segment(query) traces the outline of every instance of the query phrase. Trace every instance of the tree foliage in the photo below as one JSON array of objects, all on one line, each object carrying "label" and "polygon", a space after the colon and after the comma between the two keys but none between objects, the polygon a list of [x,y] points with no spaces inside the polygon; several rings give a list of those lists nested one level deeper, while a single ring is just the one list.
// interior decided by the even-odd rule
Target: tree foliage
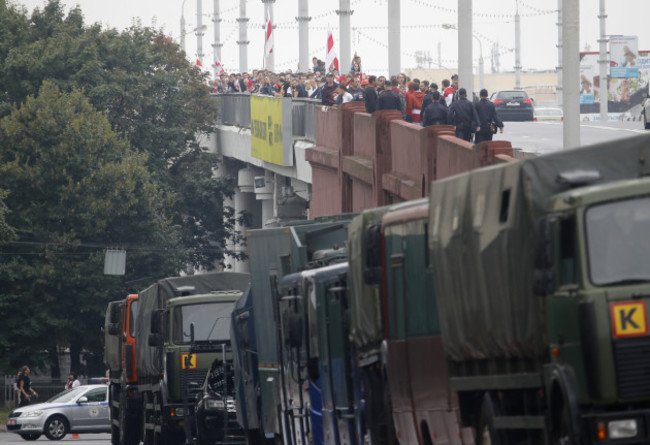
[{"label": "tree foliage", "polygon": [[[224,258],[227,237],[232,237],[235,217],[222,201],[232,193],[232,179],[214,179],[219,160],[199,147],[199,139],[213,128],[217,112],[199,69],[188,62],[180,48],[159,30],[137,26],[121,32],[84,23],[82,11],[77,8],[65,13],[59,0],[52,0],[29,16],[23,9],[0,2],[0,242],[0,253],[5,261],[0,268],[0,315],[7,321],[0,329],[0,365],[18,366],[38,351],[69,345],[74,355],[84,348],[98,355],[101,351],[100,327],[106,302],[141,288],[156,279],[178,273],[185,265],[211,269]],[[103,276],[103,247],[127,247],[127,277]]]}]

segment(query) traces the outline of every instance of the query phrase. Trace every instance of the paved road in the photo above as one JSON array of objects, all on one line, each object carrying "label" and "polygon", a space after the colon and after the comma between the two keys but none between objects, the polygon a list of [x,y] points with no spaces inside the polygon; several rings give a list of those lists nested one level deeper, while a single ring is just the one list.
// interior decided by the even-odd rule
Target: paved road
[{"label": "paved road", "polygon": [[[509,140],[514,148],[520,148],[528,152],[542,154],[559,150],[563,148],[563,130],[562,123],[530,122],[505,122],[504,134],[495,134],[494,140]],[[622,139],[646,132],[643,128],[643,122],[624,121],[622,122],[608,122],[604,124],[596,122],[581,122],[581,146],[612,140]]]},{"label": "paved road", "polygon": [[48,440],[45,436],[41,436],[37,441],[33,442],[23,440],[21,437],[14,433],[0,432],[0,444],[17,444],[26,445],[32,443],[39,443],[46,442],[51,444],[65,442],[69,442],[73,445],[110,445],[110,434],[80,434],[78,439],[72,439],[70,434],[66,435],[61,441],[55,442]]}]

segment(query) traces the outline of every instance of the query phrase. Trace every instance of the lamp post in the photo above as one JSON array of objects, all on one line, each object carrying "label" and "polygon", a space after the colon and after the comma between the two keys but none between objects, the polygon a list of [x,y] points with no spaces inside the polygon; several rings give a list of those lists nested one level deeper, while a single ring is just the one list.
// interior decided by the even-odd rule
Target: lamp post
[{"label": "lamp post", "polygon": [[[482,49],[482,43],[480,39],[476,35],[472,33],[472,37],[478,42],[479,46],[479,77],[480,89],[484,89],[484,61]],[[455,24],[442,24],[443,29],[453,29],[458,30]]]},{"label": "lamp post", "polygon": [[182,50],[185,52],[186,49],[185,44],[185,34],[186,36],[185,28],[186,24],[184,14],[184,7],[186,0],[183,0],[182,5],[182,9],[180,21],[180,31],[181,37],[180,37]]}]

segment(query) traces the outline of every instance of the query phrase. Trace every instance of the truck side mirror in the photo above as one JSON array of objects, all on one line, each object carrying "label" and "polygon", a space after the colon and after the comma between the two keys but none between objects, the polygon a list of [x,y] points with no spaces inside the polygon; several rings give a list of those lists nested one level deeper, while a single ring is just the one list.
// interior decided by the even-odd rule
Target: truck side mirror
[{"label": "truck side mirror", "polygon": [[121,316],[121,310],[120,310],[122,306],[121,304],[111,304],[110,307],[109,319],[111,324],[115,324],[119,323]]},{"label": "truck side mirror", "polygon": [[289,339],[289,346],[295,348],[299,348],[302,346],[303,334],[303,317],[298,314],[291,314],[288,321]]},{"label": "truck side mirror", "polygon": [[156,333],[149,334],[148,341],[149,346],[156,347],[158,347],[162,345],[162,339],[160,334]]},{"label": "truck side mirror", "polygon": [[533,291],[536,296],[546,296],[552,294],[556,287],[556,279],[554,270],[555,250],[554,228],[556,220],[556,216],[550,216],[543,219],[538,223],[536,235],[537,242],[534,254]]},{"label": "truck side mirror", "polygon": [[160,334],[162,330],[161,328],[162,310],[159,309],[152,312],[150,323],[150,333],[153,334]]},{"label": "truck side mirror", "polygon": [[108,334],[112,336],[120,335],[119,334],[119,324],[117,323],[110,323],[108,326]]}]

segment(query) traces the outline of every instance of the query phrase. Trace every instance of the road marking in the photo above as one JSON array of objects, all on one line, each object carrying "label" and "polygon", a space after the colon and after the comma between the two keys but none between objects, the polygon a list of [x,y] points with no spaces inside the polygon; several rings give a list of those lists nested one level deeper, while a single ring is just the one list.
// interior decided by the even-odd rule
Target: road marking
[{"label": "road marking", "polygon": [[620,128],[610,127],[595,125],[584,125],[581,127],[599,129],[617,131],[625,131],[638,133],[636,132],[644,131],[642,130],[634,129]]}]

